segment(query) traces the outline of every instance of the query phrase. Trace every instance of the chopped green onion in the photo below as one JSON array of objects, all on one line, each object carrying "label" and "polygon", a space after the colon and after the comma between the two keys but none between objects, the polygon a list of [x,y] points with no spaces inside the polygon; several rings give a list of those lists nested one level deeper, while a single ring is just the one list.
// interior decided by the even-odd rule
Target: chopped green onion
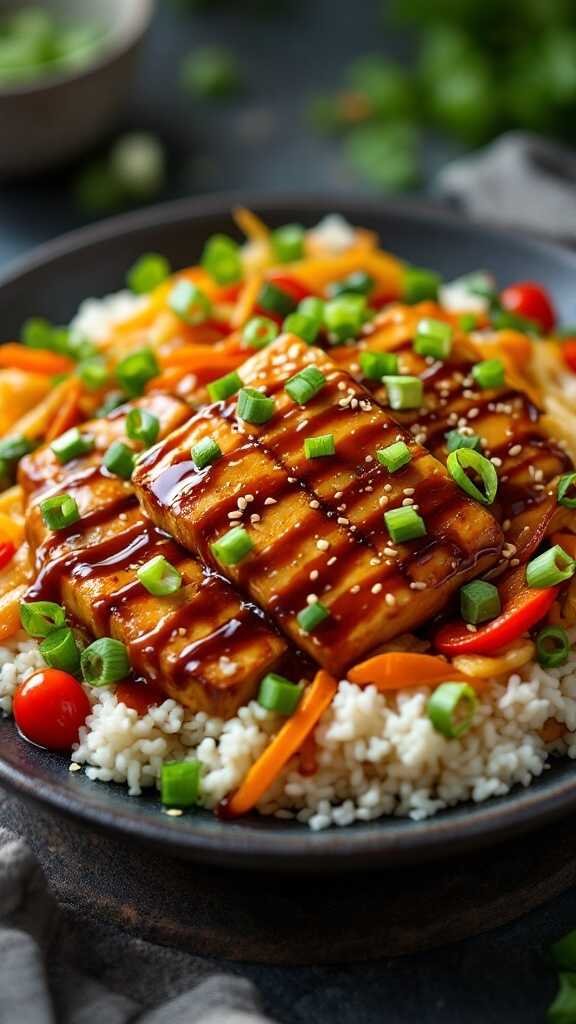
[{"label": "chopped green onion", "polygon": [[211,382],[207,386],[207,390],[210,398],[213,402],[225,400],[238,392],[242,386],[242,381],[239,375],[235,370]]},{"label": "chopped green onion", "polygon": [[278,327],[276,323],[267,317],[259,316],[251,319],[245,326],[242,333],[242,339],[244,343],[250,347],[257,349],[261,349],[267,346],[276,339],[279,333]]},{"label": "chopped green onion", "polygon": [[474,365],[471,372],[473,378],[481,389],[495,389],[500,388],[504,385],[505,379],[505,372],[504,365],[500,359],[488,359],[480,362]]},{"label": "chopped green onion", "polygon": [[386,386],[388,403],[391,408],[395,410],[400,410],[418,408],[422,405],[423,399],[423,383],[420,378],[413,376],[384,375],[383,382]]},{"label": "chopped green onion", "polygon": [[477,326],[477,318],[475,314],[469,313],[463,313],[458,318],[458,328],[462,331],[467,333],[473,331]]},{"label": "chopped green onion", "polygon": [[174,566],[162,555],[156,555],[136,571],[137,578],[149,593],[157,597],[168,596],[178,591],[182,585],[182,576],[178,569]]},{"label": "chopped green onion", "polygon": [[481,439],[478,435],[472,434],[470,435],[461,433],[460,431],[455,429],[450,431],[445,434],[446,446],[448,453],[453,452],[461,448],[468,448],[476,450],[480,450],[481,446]]},{"label": "chopped green onion", "polygon": [[40,644],[40,652],[48,666],[57,669],[74,674],[78,671],[80,663],[80,651],[74,634],[71,628],[65,627],[52,632]]},{"label": "chopped green onion", "polygon": [[275,411],[275,402],[273,398],[268,397],[261,392],[251,388],[242,388],[238,394],[237,407],[237,414],[241,420],[254,424],[262,424],[271,419]]},{"label": "chopped green onion", "polygon": [[541,630],[536,638],[536,650],[538,663],[545,668],[554,668],[565,664],[569,658],[571,647],[567,631],[561,627],[548,626]]},{"label": "chopped green onion", "polygon": [[331,456],[335,454],[335,443],[333,434],[327,434],[314,437],[306,438],[304,442],[304,450],[306,458],[311,459],[320,457]]},{"label": "chopped green onion", "polygon": [[96,640],[81,653],[81,669],[84,680],[92,686],[103,686],[120,681],[128,675],[131,667],[127,648],[121,641],[111,638],[104,637]]},{"label": "chopped green onion", "polygon": [[316,628],[330,616],[329,610],[320,601],[316,601],[307,605],[297,615],[297,621],[299,626],[304,632],[309,633],[313,632]]},{"label": "chopped green onion", "polygon": [[366,319],[366,299],[364,295],[346,294],[326,302],[324,312],[324,322],[329,335],[329,339],[334,342],[345,342],[359,334]]},{"label": "chopped green onion", "polygon": [[217,442],[211,437],[206,436],[192,448],[191,454],[196,467],[200,470],[204,469],[221,457],[222,453],[221,449]]},{"label": "chopped green onion", "polygon": [[195,760],[164,762],[161,769],[161,801],[164,806],[172,807],[185,808],[197,805],[199,801],[202,767],[199,761]]},{"label": "chopped green onion", "polygon": [[159,194],[164,184],[166,157],[164,146],[160,138],[152,133],[142,132],[133,132],[121,136],[115,143],[110,152],[108,163],[108,171],[114,187],[121,190],[125,197],[139,201],[149,200]]},{"label": "chopped green onion", "polygon": [[463,586],[460,590],[460,612],[465,623],[478,624],[495,618],[501,613],[501,603],[499,591],[493,584],[482,580],[473,580]]},{"label": "chopped green onion", "polygon": [[68,494],[64,494],[44,499],[40,504],[40,509],[44,522],[48,528],[55,531],[66,528],[79,521],[80,516],[77,504],[74,498]]},{"label": "chopped green onion", "polygon": [[387,529],[393,542],[398,543],[402,543],[421,538],[426,535],[426,526],[424,521],[420,515],[411,507],[400,507],[383,513]]},{"label": "chopped green onion", "polygon": [[20,604],[20,618],[22,626],[29,636],[36,638],[44,638],[65,625],[66,619],[66,613],[64,608],[56,603],[47,601],[39,601]]},{"label": "chopped green onion", "polygon": [[231,529],[217,541],[211,544],[211,550],[215,558],[224,565],[236,565],[241,561],[250,553],[254,546],[254,544],[250,536],[243,527],[238,526]]},{"label": "chopped green onion", "polygon": [[458,739],[469,730],[472,724],[477,705],[477,698],[474,690],[468,683],[450,682],[445,682],[435,689],[427,704],[427,714],[435,730],[450,739]]},{"label": "chopped green onion", "polygon": [[[470,496],[479,502],[486,505],[492,504],[496,496],[498,488],[498,477],[493,464],[476,450],[469,448],[459,448],[449,454],[446,463],[449,474],[461,489]],[[482,490],[468,474],[466,470],[470,470],[481,479]]]},{"label": "chopped green onion", "polygon": [[571,971],[576,971],[576,930],[573,930],[564,936],[550,947],[550,953],[555,964],[558,968]]},{"label": "chopped green onion", "polygon": [[559,986],[557,994],[553,1002],[548,1008],[546,1018],[548,1024],[573,1024],[576,1019],[576,974],[571,972],[560,972],[558,975]]},{"label": "chopped green onion", "polygon": [[297,312],[308,319],[314,321],[317,325],[319,329],[322,326],[324,319],[325,302],[321,299],[313,296],[305,297],[298,305]]},{"label": "chopped green onion", "polygon": [[268,312],[278,315],[284,318],[289,314],[295,310],[297,304],[293,296],[282,290],[281,288],[270,282],[265,282],[261,288],[257,299],[258,305]]},{"label": "chopped green onion", "polygon": [[438,296],[438,291],[442,281],[441,276],[425,268],[410,267],[406,267],[404,276],[402,297],[405,302],[409,304],[414,304],[428,299],[435,300]]},{"label": "chopped green onion", "polygon": [[304,249],[305,229],[300,224],[289,224],[274,230],[271,234],[270,239],[274,256],[281,263],[287,263],[296,261],[301,259],[304,254]]},{"label": "chopped green onion", "polygon": [[108,370],[105,361],[99,357],[92,357],[78,363],[76,370],[77,374],[88,390],[95,391],[102,389],[108,381],[109,377]]},{"label": "chopped green onion", "polygon": [[376,455],[379,462],[393,473],[411,462],[412,456],[410,450],[406,443],[402,441],[398,441],[384,448],[377,450]]},{"label": "chopped green onion", "polygon": [[204,269],[216,283],[223,286],[237,283],[242,277],[242,263],[239,245],[231,238],[223,234],[215,234],[209,238],[202,253],[201,264]]},{"label": "chopped green onion", "polygon": [[193,50],[184,59],[181,69],[181,77],[182,85],[193,95],[203,99],[220,99],[234,94],[242,90],[242,76],[234,53],[224,47],[214,46],[209,46]]},{"label": "chopped green onion", "polygon": [[299,312],[296,312],[289,315],[283,322],[282,329],[284,333],[292,333],[299,337],[308,344],[313,345],[320,329],[320,325],[318,321],[307,316]]},{"label": "chopped green onion", "polygon": [[[558,481],[557,496],[558,504],[571,509],[576,508],[576,472],[562,475]],[[574,495],[573,497],[569,496],[571,491]]]},{"label": "chopped green onion", "polygon": [[112,474],[126,480],[130,480],[134,471],[135,465],[135,453],[123,441],[115,441],[110,446],[103,456],[103,466]]},{"label": "chopped green onion", "polygon": [[158,418],[153,414],[144,409],[134,408],[129,413],[126,419],[126,433],[128,438],[134,441],[140,442],[148,446],[153,445],[159,436],[160,428],[160,423]]},{"label": "chopped green onion", "polygon": [[334,282],[328,286],[327,291],[329,298],[336,298],[348,294],[357,294],[367,296],[373,291],[375,284],[375,279],[363,271],[357,271],[352,273],[342,280]]},{"label": "chopped green onion", "polygon": [[171,268],[169,262],[163,255],[156,253],[149,253],[141,256],[131,268],[127,275],[127,283],[132,292],[138,295],[142,295],[150,293],[166,280],[171,275]]},{"label": "chopped green onion", "polygon": [[[94,342],[84,336],[77,331],[73,331],[68,333],[68,335],[65,349],[65,353],[78,362],[81,362],[90,359],[98,355],[98,350]],[[55,329],[55,331],[65,331],[65,329]]]},{"label": "chopped green onion", "polygon": [[199,287],[192,282],[182,278],[173,287],[168,297],[168,306],[178,317],[191,326],[195,326],[204,322],[208,319],[212,311],[212,304],[210,300]]},{"label": "chopped green onion", "polygon": [[414,343],[414,351],[423,356],[430,356],[439,360],[445,360],[451,353],[453,332],[450,324],[430,318],[419,321],[416,336]]},{"label": "chopped green onion", "polygon": [[132,353],[123,359],[116,368],[116,375],[118,382],[129,397],[138,397],[143,393],[147,383],[159,374],[159,367],[154,352],[149,348],[143,348]]},{"label": "chopped green onion", "polygon": [[507,310],[499,309],[494,309],[491,314],[491,326],[497,330],[502,330],[513,329],[527,334],[540,336],[542,333],[542,328],[534,321]]},{"label": "chopped green onion", "polygon": [[0,460],[15,463],[28,454],[34,449],[33,443],[27,438],[22,436],[0,440]]},{"label": "chopped green onion", "polygon": [[78,428],[74,427],[69,430],[52,442],[51,449],[54,454],[60,463],[64,464],[73,459],[79,457],[92,451],[94,447],[94,440],[92,436],[87,434],[82,434]]},{"label": "chopped green onion", "polygon": [[311,399],[315,397],[326,384],[326,379],[323,373],[314,365],[309,365],[287,380],[285,386],[285,390],[294,401],[301,405],[308,403]]},{"label": "chopped green onion", "polygon": [[259,704],[268,710],[287,716],[293,714],[300,701],[302,693],[300,687],[284,677],[275,673],[268,673],[261,681],[257,699]]},{"label": "chopped green onion", "polygon": [[53,345],[53,328],[49,321],[44,318],[38,317],[33,317],[26,320],[21,329],[21,339],[23,344],[33,348],[52,349]]},{"label": "chopped green onion", "polygon": [[398,374],[398,357],[395,353],[389,352],[362,351],[359,357],[359,364],[364,376],[368,379],[373,380],[382,380],[383,376],[391,375],[393,376]]},{"label": "chopped green onion", "polygon": [[96,412],[96,417],[104,417],[108,415],[126,401],[126,396],[123,392],[117,391],[112,391],[107,394],[101,405]]},{"label": "chopped green onion", "polygon": [[529,588],[544,589],[559,584],[573,577],[576,567],[576,561],[558,544],[545,551],[529,562],[526,568],[526,581]]}]

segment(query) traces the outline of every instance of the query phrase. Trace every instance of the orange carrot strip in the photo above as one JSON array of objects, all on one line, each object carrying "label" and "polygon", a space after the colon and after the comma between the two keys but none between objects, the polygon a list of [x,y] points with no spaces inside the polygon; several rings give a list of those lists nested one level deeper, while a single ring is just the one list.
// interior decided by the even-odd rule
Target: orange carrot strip
[{"label": "orange carrot strip", "polygon": [[560,545],[572,558],[576,558],[576,534],[560,532],[556,532],[551,535],[550,539],[552,545]]},{"label": "orange carrot strip", "polygon": [[354,666],[347,674],[347,678],[352,682],[360,685],[375,684],[379,690],[385,691],[422,686],[445,681],[459,681],[467,678],[442,659],[432,655],[404,652],[388,652],[371,658]]},{"label": "orange carrot strip", "polygon": [[79,402],[82,389],[81,382],[76,378],[71,378],[68,384],[67,392],[62,404],[55,416],[46,433],[45,442],[51,442],[77,423],[80,418]]},{"label": "orange carrot strip", "polygon": [[42,349],[35,349],[16,343],[8,343],[0,346],[0,367],[16,369],[48,375],[54,375],[71,371],[74,364],[68,357]]},{"label": "orange carrot strip", "polygon": [[215,350],[213,347],[200,345],[185,345],[160,358],[163,368],[170,368],[177,367],[188,372],[193,372],[202,380],[210,380],[236,369],[246,358],[246,351],[242,354]]},{"label": "orange carrot strip", "polygon": [[227,805],[227,813],[233,816],[245,814],[253,808],[278,776],[288,761],[300,748],[332,701],[337,689],[337,681],[324,670],[320,670],[316,675],[310,687],[306,690],[296,711],[287,721],[249,771],[246,777]]}]

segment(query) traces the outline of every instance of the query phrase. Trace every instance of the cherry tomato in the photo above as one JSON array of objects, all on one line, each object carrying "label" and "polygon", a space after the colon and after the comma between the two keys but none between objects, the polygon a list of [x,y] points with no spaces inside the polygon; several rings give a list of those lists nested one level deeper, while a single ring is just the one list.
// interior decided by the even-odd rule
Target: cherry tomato
[{"label": "cherry tomato", "polygon": [[576,339],[566,341],[562,346],[562,353],[566,364],[572,372],[576,373]]},{"label": "cherry tomato", "polygon": [[556,315],[550,297],[545,289],[536,283],[530,282],[519,282],[504,289],[500,297],[504,309],[533,321],[539,325],[544,334],[549,334],[553,329],[556,319]]},{"label": "cherry tomato", "polygon": [[0,544],[0,570],[6,567],[10,562],[15,554],[16,548],[12,541],[2,541]]},{"label": "cherry tomato", "polygon": [[38,670],[19,686],[14,697],[13,706],[14,717],[19,730],[24,737],[37,745],[53,750],[70,750],[78,738],[79,731],[91,709],[90,702],[80,683],[68,673],[54,669]]},{"label": "cherry tomato", "polygon": [[164,694],[153,686],[144,682],[133,680],[127,680],[120,683],[116,689],[116,696],[118,701],[124,704],[129,708],[136,710],[139,715],[145,715],[151,706],[162,703],[165,698]]}]

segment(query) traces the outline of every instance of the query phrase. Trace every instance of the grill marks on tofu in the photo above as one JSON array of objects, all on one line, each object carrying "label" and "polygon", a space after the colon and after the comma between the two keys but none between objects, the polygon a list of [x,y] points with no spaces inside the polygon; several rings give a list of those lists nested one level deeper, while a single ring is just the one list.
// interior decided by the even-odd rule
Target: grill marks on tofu
[{"label": "grill marks on tofu", "polygon": [[[404,434],[349,376],[338,370],[327,356],[291,339],[282,339],[240,369],[244,379],[275,394],[278,409],[271,420],[259,428],[236,422],[235,400],[203,410],[145,458],[133,478],[139,497],[151,518],[210,564],[215,564],[211,545],[234,525],[245,526],[254,548],[239,564],[223,570],[271,615],[296,642],[334,672],[376,645],[425,621],[439,610],[461,582],[494,563],[502,542],[500,529],[489,514],[464,497],[433,458],[413,444],[414,464],[398,474],[398,481],[375,461],[374,450]],[[425,538],[406,545],[392,546],[382,518],[385,508],[402,504],[411,481],[416,487],[429,532]],[[303,409],[280,393],[286,379],[312,358],[331,379],[325,389]],[[343,450],[340,457],[306,461],[301,454],[305,435],[333,431]],[[297,612],[318,598],[331,614],[310,636],[302,632],[296,621]],[[212,436],[223,454],[205,470],[197,471],[189,451],[205,436]],[[338,406],[341,381],[360,396],[355,408]],[[313,420],[305,430],[296,429],[302,416]]]},{"label": "grill marks on tofu", "polygon": [[[209,571],[144,516],[131,486],[101,470],[101,453],[111,441],[124,434],[124,414],[89,424],[84,429],[96,437],[99,450],[61,467],[47,447],[28,457],[22,467],[30,500],[27,515],[28,534],[36,550],[38,575],[27,599],[46,599],[64,603],[73,618],[97,636],[113,635],[127,644],[134,671],[192,709],[227,718],[253,697],[262,675],[275,666],[285,650],[284,640],[271,629],[257,610],[241,599],[222,577]],[[149,594],[136,578],[136,569],[160,553],[180,570],[184,584],[176,594],[159,598]],[[47,493],[72,493],[84,515],[80,523],[54,534],[44,527],[38,504]],[[161,420],[164,433],[189,415],[187,405],[167,398],[170,414]],[[140,403],[150,410],[150,399]]]}]

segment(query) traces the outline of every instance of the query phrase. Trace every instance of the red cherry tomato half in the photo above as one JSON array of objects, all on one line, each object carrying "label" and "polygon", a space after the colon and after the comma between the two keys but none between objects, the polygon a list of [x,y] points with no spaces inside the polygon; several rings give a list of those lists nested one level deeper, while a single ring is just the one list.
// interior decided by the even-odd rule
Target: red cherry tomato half
[{"label": "red cherry tomato half", "polygon": [[14,543],[11,541],[2,541],[0,544],[0,570],[6,567],[12,559],[16,550]]},{"label": "red cherry tomato half", "polygon": [[519,282],[504,289],[500,297],[504,309],[533,321],[539,325],[545,335],[552,331],[556,320],[556,315],[550,297],[545,289],[536,283],[530,282]]},{"label": "red cherry tomato half", "polygon": [[91,709],[90,702],[80,683],[68,673],[54,669],[38,670],[19,686],[14,697],[13,706],[14,717],[19,730],[24,737],[37,745],[53,750],[70,750],[78,738],[79,731]]},{"label": "red cherry tomato half", "polygon": [[576,339],[566,341],[562,346],[562,353],[566,364],[572,372],[576,373]]}]

